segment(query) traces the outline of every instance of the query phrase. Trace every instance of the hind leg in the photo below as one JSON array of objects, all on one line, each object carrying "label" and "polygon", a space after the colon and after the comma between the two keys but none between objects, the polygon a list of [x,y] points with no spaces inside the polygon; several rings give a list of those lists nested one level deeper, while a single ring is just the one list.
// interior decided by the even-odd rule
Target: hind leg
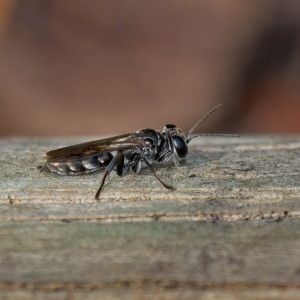
[{"label": "hind leg", "polygon": [[99,200],[100,194],[102,190],[106,179],[115,166],[117,165],[117,171],[118,175],[120,175],[118,171],[118,170],[120,167],[120,161],[124,161],[124,156],[123,152],[119,151],[121,152],[117,152],[116,156],[113,158],[105,170],[104,175],[102,179],[102,180],[101,184],[95,196],[95,199],[98,200]]}]

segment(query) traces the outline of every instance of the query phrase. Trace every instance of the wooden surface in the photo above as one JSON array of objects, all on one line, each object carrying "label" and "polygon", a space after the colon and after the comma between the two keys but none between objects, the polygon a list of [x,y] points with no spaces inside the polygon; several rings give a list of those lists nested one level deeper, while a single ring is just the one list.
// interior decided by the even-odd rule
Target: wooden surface
[{"label": "wooden surface", "polygon": [[159,176],[166,182],[176,187],[174,192],[167,191],[145,170],[140,175],[129,174],[122,178],[112,173],[104,189],[100,203],[93,199],[102,177],[102,173],[80,176],[63,176],[39,173],[37,166],[42,165],[46,151],[89,139],[30,139],[12,138],[0,140],[0,299],[224,299],[300,299],[300,189],[299,185],[300,149],[300,137],[266,136],[235,138],[198,138],[191,146],[187,159],[181,162],[181,168],[176,168],[170,163],[154,166]]}]

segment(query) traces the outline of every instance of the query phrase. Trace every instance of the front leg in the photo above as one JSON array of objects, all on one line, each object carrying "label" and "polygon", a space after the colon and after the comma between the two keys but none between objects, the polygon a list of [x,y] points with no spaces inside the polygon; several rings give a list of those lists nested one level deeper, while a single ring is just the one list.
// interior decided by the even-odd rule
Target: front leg
[{"label": "front leg", "polygon": [[165,183],[158,177],[150,163],[143,157],[137,156],[136,155],[136,159],[134,163],[131,167],[131,168],[133,171],[133,172],[137,173],[139,172],[141,168],[143,163],[145,164],[148,169],[157,180],[166,188],[170,190],[175,190],[175,188],[171,186],[170,186]]}]

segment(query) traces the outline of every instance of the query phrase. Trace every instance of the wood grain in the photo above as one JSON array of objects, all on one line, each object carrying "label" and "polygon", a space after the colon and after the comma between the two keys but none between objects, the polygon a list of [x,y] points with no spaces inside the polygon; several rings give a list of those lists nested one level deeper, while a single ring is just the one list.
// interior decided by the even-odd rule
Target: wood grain
[{"label": "wood grain", "polygon": [[186,160],[177,168],[170,163],[154,166],[159,176],[177,188],[175,192],[166,191],[146,170],[139,175],[129,174],[122,178],[112,174],[103,192],[100,203],[93,199],[103,173],[83,176],[61,176],[41,173],[35,168],[43,163],[45,152],[55,148],[83,141],[87,139],[23,139],[19,138],[1,139],[0,145],[0,295],[5,299],[147,299],[155,293],[157,299],[292,299],[300,298],[300,190],[299,186],[300,148],[300,137],[265,136],[235,139],[207,138],[195,141]]}]

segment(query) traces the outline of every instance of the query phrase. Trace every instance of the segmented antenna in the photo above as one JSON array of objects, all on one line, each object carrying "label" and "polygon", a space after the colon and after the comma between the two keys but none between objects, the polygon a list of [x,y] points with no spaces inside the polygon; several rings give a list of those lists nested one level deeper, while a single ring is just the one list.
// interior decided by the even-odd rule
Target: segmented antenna
[{"label": "segmented antenna", "polygon": [[201,136],[204,137],[212,136],[213,137],[239,137],[239,135],[220,134],[199,134],[189,137],[189,136],[200,123],[201,123],[217,109],[223,104],[220,103],[211,110],[198,122],[185,134],[186,138],[187,145],[193,138]]},{"label": "segmented antenna", "polygon": [[216,110],[223,104],[221,103],[219,104],[212,109],[198,122],[186,133],[186,136],[189,136],[200,123],[201,123]]}]

